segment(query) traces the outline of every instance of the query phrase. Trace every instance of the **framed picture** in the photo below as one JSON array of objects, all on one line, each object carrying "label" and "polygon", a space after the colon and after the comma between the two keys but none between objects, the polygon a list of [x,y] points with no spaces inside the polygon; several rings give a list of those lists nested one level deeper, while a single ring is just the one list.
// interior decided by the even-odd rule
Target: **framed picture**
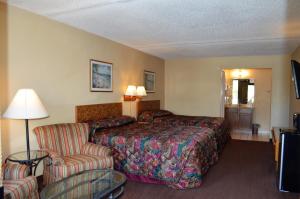
[{"label": "framed picture", "polygon": [[155,84],[156,78],[155,80],[156,76],[155,78],[156,75],[155,72],[148,71],[144,71],[144,84],[146,92],[155,92]]},{"label": "framed picture", "polygon": [[112,63],[110,63],[94,60],[90,60],[90,86],[91,91],[100,92],[112,92],[112,81],[113,77],[112,68],[113,67]]}]

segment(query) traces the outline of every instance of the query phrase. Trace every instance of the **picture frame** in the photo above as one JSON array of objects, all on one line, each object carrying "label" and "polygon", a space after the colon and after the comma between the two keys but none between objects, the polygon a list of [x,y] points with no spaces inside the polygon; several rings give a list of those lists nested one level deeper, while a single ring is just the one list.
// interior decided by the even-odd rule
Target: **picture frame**
[{"label": "picture frame", "polygon": [[156,73],[154,72],[145,70],[144,73],[144,86],[147,93],[153,93],[155,92],[156,82]]},{"label": "picture frame", "polygon": [[90,62],[90,91],[93,92],[112,92],[113,90],[113,64],[108,62],[99,61],[97,60],[91,59]]}]

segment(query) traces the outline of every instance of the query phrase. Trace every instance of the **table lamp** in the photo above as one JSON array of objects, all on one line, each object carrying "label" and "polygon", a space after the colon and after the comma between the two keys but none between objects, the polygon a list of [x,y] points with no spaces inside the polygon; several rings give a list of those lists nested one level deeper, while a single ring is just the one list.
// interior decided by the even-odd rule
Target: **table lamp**
[{"label": "table lamp", "polygon": [[48,117],[48,114],[45,108],[41,102],[40,99],[36,93],[33,89],[19,89],[15,95],[13,99],[7,109],[3,115],[4,118],[17,119],[23,119],[25,120],[26,132],[27,154],[28,161],[30,158],[30,152],[29,133],[28,120],[33,119],[39,119]]}]

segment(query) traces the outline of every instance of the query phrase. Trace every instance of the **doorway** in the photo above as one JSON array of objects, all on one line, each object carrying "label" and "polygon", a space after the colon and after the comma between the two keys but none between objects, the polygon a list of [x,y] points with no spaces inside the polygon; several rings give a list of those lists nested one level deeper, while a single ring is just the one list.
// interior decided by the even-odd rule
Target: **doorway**
[{"label": "doorway", "polygon": [[[225,104],[224,106],[225,118],[229,121],[233,131],[231,132],[233,139],[253,140],[260,141],[269,141],[269,138],[271,126],[271,106],[272,84],[272,69],[259,68],[259,69],[237,69],[224,69],[225,77]],[[252,128],[253,124],[257,124],[259,126],[257,134],[252,134]]]}]

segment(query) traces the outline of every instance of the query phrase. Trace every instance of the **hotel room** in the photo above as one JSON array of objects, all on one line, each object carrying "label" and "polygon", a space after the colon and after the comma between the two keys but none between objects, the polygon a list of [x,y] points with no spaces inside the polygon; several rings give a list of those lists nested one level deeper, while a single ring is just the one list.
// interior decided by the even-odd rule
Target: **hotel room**
[{"label": "hotel room", "polygon": [[145,198],[171,198],[252,199],[256,198],[275,199],[295,199],[300,197],[300,157],[300,113],[300,63],[300,0],[252,0],[207,0],[203,1],[157,0],[9,0],[0,0],[0,161],[1,165],[0,198],[120,198],[124,199]]}]

